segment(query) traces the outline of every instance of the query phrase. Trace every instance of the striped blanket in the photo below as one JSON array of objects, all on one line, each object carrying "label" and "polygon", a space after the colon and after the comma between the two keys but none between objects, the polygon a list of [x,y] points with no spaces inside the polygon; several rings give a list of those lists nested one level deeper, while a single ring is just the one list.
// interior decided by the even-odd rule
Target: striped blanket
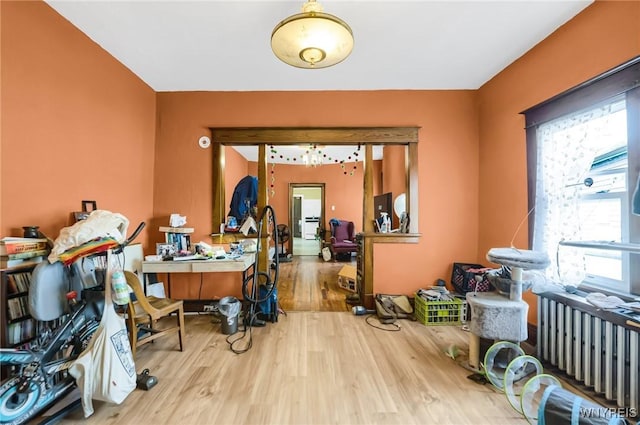
[{"label": "striped blanket", "polygon": [[87,242],[77,247],[72,248],[59,255],[59,259],[65,266],[71,264],[79,259],[89,255],[106,251],[117,246],[118,242],[114,238],[108,237],[101,238],[98,238]]}]

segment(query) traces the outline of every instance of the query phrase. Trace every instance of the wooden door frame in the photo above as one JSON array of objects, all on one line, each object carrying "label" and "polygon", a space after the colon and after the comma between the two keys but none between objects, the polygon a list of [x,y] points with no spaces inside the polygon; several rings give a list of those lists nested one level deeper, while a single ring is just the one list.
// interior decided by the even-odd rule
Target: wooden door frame
[{"label": "wooden door frame", "polygon": [[[325,215],[325,183],[289,183],[288,194],[288,208],[289,212],[288,219],[288,225],[291,230],[293,224],[292,220],[293,214],[293,197],[295,188],[309,187],[316,188],[314,187],[320,188],[321,192],[320,198],[321,202],[321,211],[319,221],[319,225],[324,225]],[[293,245],[293,241],[291,237],[288,242],[287,248],[294,256]],[[302,233],[304,236],[304,231]]]},{"label": "wooden door frame", "polygon": [[[294,194],[290,200],[291,204],[292,204],[291,209],[290,218],[289,222],[291,223],[291,226],[293,237],[296,237],[295,232],[295,216],[294,212],[295,212],[296,199],[299,198],[301,199],[300,204],[300,209],[304,198],[302,195],[296,195]],[[302,229],[300,229],[300,235],[302,235]]]},{"label": "wooden door frame", "polygon": [[400,238],[404,236],[411,240],[418,232],[419,227],[418,196],[418,135],[419,127],[211,127],[213,170],[212,177],[213,193],[212,229],[217,229],[226,219],[225,210],[220,202],[224,200],[224,145],[258,145],[259,149],[258,171],[259,185],[259,195],[258,208],[266,205],[267,194],[266,145],[296,145],[302,143],[313,143],[333,145],[364,145],[365,149],[364,171],[363,228],[364,233],[374,233],[372,158],[372,145],[407,145],[405,167],[407,191],[406,195],[407,209],[411,218],[409,225],[409,235],[395,235]]}]

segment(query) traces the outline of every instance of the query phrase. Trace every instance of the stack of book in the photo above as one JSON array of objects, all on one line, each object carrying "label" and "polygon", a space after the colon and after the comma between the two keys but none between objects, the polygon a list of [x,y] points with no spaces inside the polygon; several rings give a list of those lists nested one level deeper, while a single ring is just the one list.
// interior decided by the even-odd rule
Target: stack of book
[{"label": "stack of book", "polygon": [[5,237],[0,240],[0,268],[5,269],[20,266],[26,266],[36,264],[44,260],[49,255],[48,240],[45,238],[33,238]]},{"label": "stack of book", "polygon": [[194,232],[194,228],[180,227],[160,226],[159,230],[165,233],[165,240],[166,244],[170,244],[174,245],[178,253],[191,252],[191,239],[190,234]]}]

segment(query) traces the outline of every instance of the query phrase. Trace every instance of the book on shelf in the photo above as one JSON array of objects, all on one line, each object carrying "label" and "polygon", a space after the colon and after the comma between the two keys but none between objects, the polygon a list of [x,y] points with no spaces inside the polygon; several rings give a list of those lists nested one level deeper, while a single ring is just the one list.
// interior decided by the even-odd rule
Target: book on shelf
[{"label": "book on shelf", "polygon": [[41,262],[47,257],[42,255],[36,257],[20,259],[8,259],[5,257],[0,257],[0,269],[6,269],[21,266],[27,266],[36,265]]},{"label": "book on shelf", "polygon": [[167,244],[171,244],[175,246],[178,252],[186,251],[190,251],[191,245],[190,234],[170,233],[165,233],[165,241]]},{"label": "book on shelf", "polygon": [[9,237],[0,238],[0,256],[6,256],[14,254],[32,251],[47,249],[48,241],[46,238],[29,238]]},{"label": "book on shelf", "polygon": [[[20,273],[13,273],[7,275],[7,281],[8,285],[9,293],[13,294],[16,293],[28,293],[31,281],[31,272],[22,272]],[[15,289],[15,291],[11,290]]]},{"label": "book on shelf", "polygon": [[11,274],[8,274],[6,279],[7,283],[7,294],[15,294],[20,292],[17,285],[15,277]]},{"label": "book on shelf", "polygon": [[5,255],[0,255],[0,260],[6,260],[27,259],[42,256],[48,256],[50,250],[46,249],[33,250],[17,253]]},{"label": "book on shelf", "polygon": [[7,343],[11,346],[27,342],[33,339],[35,335],[35,323],[33,319],[30,319],[19,322],[12,323],[8,325],[7,336]]},{"label": "book on shelf", "polygon": [[28,315],[28,302],[27,297],[19,297],[15,298],[7,299],[8,316],[9,320],[14,320],[19,319]]}]

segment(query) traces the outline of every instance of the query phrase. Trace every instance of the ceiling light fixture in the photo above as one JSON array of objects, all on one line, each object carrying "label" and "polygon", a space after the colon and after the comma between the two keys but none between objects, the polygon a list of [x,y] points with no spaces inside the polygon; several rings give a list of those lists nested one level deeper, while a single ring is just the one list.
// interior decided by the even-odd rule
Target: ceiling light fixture
[{"label": "ceiling light fixture", "polygon": [[302,156],[302,161],[307,167],[312,166],[310,167],[315,167],[323,164],[323,155],[320,149],[315,145],[310,145],[309,147]]},{"label": "ceiling light fixture", "polygon": [[310,69],[317,69],[332,66],[339,63],[349,56],[353,48],[354,40],[351,28],[341,19],[333,15],[324,13],[321,5],[314,0],[308,0],[302,7],[302,13],[293,15],[283,20],[274,28],[271,38],[271,46],[274,53],[280,60],[294,67]]}]

